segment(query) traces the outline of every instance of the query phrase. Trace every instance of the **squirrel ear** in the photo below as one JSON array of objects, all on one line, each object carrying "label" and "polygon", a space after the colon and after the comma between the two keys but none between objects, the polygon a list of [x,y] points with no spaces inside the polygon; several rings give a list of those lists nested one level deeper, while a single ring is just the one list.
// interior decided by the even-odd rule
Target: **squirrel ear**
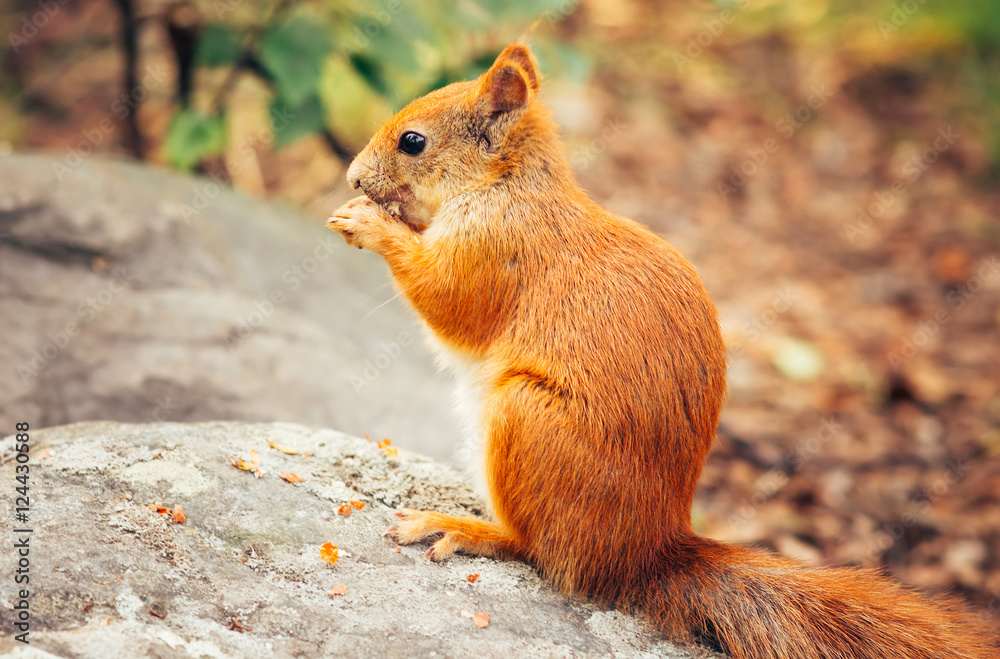
[{"label": "squirrel ear", "polygon": [[480,94],[486,101],[491,113],[509,113],[522,108],[527,105],[529,98],[529,84],[524,73],[517,64],[509,62],[496,62],[485,75],[480,87]]},{"label": "squirrel ear", "polygon": [[489,70],[482,76],[478,92],[480,107],[484,109],[485,123],[480,137],[488,149],[494,150],[509,130],[517,121],[530,102],[532,96],[538,90],[538,71],[529,49],[521,44],[513,44],[501,53]]},{"label": "squirrel ear", "polygon": [[513,43],[506,48],[496,59],[494,66],[502,62],[511,62],[516,64],[521,68],[525,75],[532,90],[536,93],[539,89],[540,77],[536,61],[531,51],[526,45],[518,43]]}]

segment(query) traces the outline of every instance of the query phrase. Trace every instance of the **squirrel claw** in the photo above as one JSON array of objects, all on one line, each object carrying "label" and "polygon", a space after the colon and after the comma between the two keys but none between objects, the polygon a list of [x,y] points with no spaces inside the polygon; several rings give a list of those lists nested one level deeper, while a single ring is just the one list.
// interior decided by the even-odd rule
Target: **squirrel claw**
[{"label": "squirrel claw", "polygon": [[341,234],[348,245],[362,249],[366,248],[379,253],[387,240],[398,239],[413,234],[412,230],[407,230],[404,235],[400,234],[400,228],[407,225],[397,220],[378,204],[366,196],[362,195],[347,202],[335,211],[326,222],[328,228]]}]

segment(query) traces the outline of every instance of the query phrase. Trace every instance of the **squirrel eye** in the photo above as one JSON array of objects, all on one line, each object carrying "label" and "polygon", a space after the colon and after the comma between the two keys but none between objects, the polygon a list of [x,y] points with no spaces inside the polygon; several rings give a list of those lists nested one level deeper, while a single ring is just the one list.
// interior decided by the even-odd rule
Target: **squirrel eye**
[{"label": "squirrel eye", "polygon": [[424,150],[426,143],[425,137],[415,132],[409,131],[402,134],[398,143],[398,150],[410,156],[415,156],[419,154]]}]

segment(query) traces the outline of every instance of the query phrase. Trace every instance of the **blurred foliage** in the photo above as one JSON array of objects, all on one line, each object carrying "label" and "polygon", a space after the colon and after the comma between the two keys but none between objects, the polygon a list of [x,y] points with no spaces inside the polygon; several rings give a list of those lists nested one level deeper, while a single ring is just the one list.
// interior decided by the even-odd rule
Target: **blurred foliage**
[{"label": "blurred foliage", "polygon": [[[1000,0],[717,0],[372,0],[103,0],[65,4],[42,29],[28,24],[43,14],[36,0],[15,0],[0,12],[0,26],[10,42],[0,78],[0,143],[37,148],[61,139],[49,129],[78,120],[92,126],[109,113],[86,115],[104,102],[93,83],[118,79],[122,41],[113,20],[116,6],[134,5],[133,32],[140,36],[139,73],[151,65],[167,70],[166,81],[176,80],[176,90],[155,89],[143,103],[143,113],[111,114],[143,137],[142,144],[116,133],[114,146],[136,157],[168,162],[181,169],[205,169],[241,153],[250,167],[257,154],[282,150],[306,138],[321,138],[318,147],[346,161],[380,124],[411,99],[450,82],[478,76],[508,42],[533,32],[530,41],[548,78],[584,82],[591,74],[593,53],[600,57],[603,86],[628,103],[654,88],[681,82],[690,98],[707,89],[752,104],[765,115],[785,109],[796,80],[826,78],[845,84],[848,95],[882,113],[899,80],[922,85],[919,95],[903,96],[986,141],[996,175],[1000,170]],[[907,130],[906,122],[890,114],[883,128],[889,142]],[[88,61],[76,89],[60,77],[82,58]],[[812,67],[838,69],[838,75],[812,75]],[[698,53],[679,67],[677,53]],[[70,25],[81,20],[79,33]]]},{"label": "blurred foliage", "polygon": [[977,123],[988,140],[995,175],[1000,173],[1000,0],[964,0],[960,3],[943,0],[909,0],[890,2],[883,0],[877,28],[884,39],[900,39],[906,50],[900,49],[894,51],[893,65],[927,79],[932,78],[958,85],[957,94],[941,100],[948,114],[973,125]]},{"label": "blurred foliage", "polygon": [[[502,25],[504,33],[526,32],[535,20],[559,21],[569,6],[565,0],[501,2],[497,0],[435,0],[417,3],[403,1],[326,3],[278,1],[274,3],[217,1],[197,8],[207,22],[191,31],[196,42],[192,66],[202,70],[226,69],[228,78],[194,77],[205,82],[191,94],[194,108],[180,107],[170,126],[165,147],[166,160],[180,169],[190,169],[208,157],[222,155],[227,148],[228,97],[236,74],[250,71],[266,82],[271,92],[270,112],[274,146],[280,148],[303,136],[322,133],[343,158],[351,149],[340,145],[340,140],[369,132],[359,124],[369,125],[373,117],[384,119],[410,99],[447,83],[479,75],[492,61],[503,46],[487,37]],[[565,71],[567,75],[582,81],[589,73],[589,59],[575,48],[538,38],[539,55],[551,71]]]},{"label": "blurred foliage", "polygon": [[729,43],[745,43],[778,35],[796,46],[800,53],[818,52],[852,61],[871,72],[887,74],[904,73],[924,84],[933,84],[945,93],[933,95],[943,114],[972,127],[988,139],[994,175],[1000,175],[1000,0],[874,0],[710,0],[719,12],[730,11],[740,19],[733,21]]},{"label": "blurred foliage", "polygon": [[172,164],[183,169],[190,169],[204,158],[223,152],[226,142],[226,131],[223,117],[211,115],[183,108],[174,118],[167,135],[165,149]]},{"label": "blurred foliage", "polygon": [[968,90],[979,97],[971,100],[973,107],[984,109],[990,143],[994,173],[1000,176],[1000,0],[966,0],[962,3],[941,3],[930,7],[933,17],[938,17],[963,37],[963,41],[971,50],[970,57],[965,59],[959,71],[960,75],[969,82]]}]

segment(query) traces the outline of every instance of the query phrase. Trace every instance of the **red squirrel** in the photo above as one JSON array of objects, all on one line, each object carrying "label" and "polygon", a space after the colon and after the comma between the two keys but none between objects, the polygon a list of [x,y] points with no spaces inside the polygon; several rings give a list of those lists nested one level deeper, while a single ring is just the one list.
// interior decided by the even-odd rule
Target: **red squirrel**
[{"label": "red squirrel", "polygon": [[549,113],[538,98],[540,74],[530,49],[515,42],[476,80],[451,84],[412,102],[387,122],[348,168],[348,184],[364,193],[337,210],[327,223],[351,244],[383,256],[399,289],[426,325],[443,362],[456,372],[460,403],[467,417],[472,468],[490,505],[492,521],[405,509],[388,533],[404,545],[440,535],[427,553],[435,562],[459,553],[530,562],[561,591],[646,615],[667,636],[681,642],[709,644],[737,659],[902,658],[982,658],[999,656],[994,642],[954,600],[933,601],[865,568],[812,569],[771,553],[697,536],[691,525],[691,510],[696,484],[714,438],[726,387],[726,355],[715,307],[693,266],[671,245],[639,224],[602,209],[576,184]]}]

